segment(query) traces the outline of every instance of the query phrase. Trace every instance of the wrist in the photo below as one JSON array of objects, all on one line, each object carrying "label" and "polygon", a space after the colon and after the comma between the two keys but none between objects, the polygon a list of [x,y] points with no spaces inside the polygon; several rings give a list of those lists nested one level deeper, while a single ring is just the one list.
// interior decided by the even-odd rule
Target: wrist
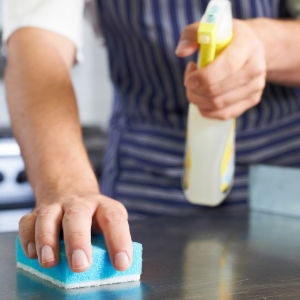
[{"label": "wrist", "polygon": [[265,54],[265,58],[267,67],[267,70],[270,63],[270,41],[270,35],[272,38],[272,27],[270,23],[271,20],[266,18],[256,18],[254,19],[249,19],[244,21],[250,26],[251,30],[252,29],[264,50]]},{"label": "wrist", "polygon": [[82,170],[78,175],[72,174],[61,174],[55,178],[47,178],[31,184],[32,185],[35,197],[37,202],[42,201],[45,199],[49,199],[62,198],[72,196],[80,196],[95,195],[100,193],[99,184],[96,177],[92,169],[87,172]]},{"label": "wrist", "polygon": [[246,20],[247,24],[252,28],[264,49],[267,71],[267,76],[269,79],[272,78],[272,73],[276,72],[278,71],[280,62],[282,55],[283,49],[286,54],[286,47],[289,36],[286,32],[284,25],[284,21],[280,21],[275,19],[263,18],[258,18],[256,19],[252,19]]}]

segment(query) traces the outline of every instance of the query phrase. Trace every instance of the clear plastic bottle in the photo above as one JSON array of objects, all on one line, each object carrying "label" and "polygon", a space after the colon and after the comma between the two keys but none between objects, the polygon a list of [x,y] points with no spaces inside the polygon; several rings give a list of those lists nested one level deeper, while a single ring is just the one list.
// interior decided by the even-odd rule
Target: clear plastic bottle
[{"label": "clear plastic bottle", "polygon": [[[229,120],[223,121],[204,118],[194,104],[190,104],[188,114],[187,135],[185,161],[184,189],[187,200],[195,204],[210,206],[217,206],[222,202],[231,189],[233,182],[235,158],[235,120]],[[202,68],[213,62],[214,60],[232,40],[232,13],[230,0],[211,0],[201,21],[198,31],[198,41],[201,46],[199,54],[198,67]]]}]

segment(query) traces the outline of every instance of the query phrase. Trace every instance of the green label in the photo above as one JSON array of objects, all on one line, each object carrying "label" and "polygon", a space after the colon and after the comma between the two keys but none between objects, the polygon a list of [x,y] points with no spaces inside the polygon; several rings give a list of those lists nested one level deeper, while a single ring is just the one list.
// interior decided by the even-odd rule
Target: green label
[{"label": "green label", "polygon": [[213,23],[211,24],[215,23],[216,19],[216,14],[218,13],[219,9],[219,7],[217,6],[213,6],[210,11],[207,17],[207,23]]}]

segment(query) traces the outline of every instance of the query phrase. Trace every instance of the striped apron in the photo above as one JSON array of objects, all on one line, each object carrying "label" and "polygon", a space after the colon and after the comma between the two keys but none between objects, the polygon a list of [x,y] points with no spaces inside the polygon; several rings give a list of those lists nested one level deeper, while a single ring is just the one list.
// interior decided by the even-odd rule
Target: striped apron
[{"label": "striped apron", "polygon": [[[190,215],[207,208],[190,204],[185,198],[182,189],[183,161],[184,156],[187,110],[188,105],[183,84],[183,76],[186,64],[192,60],[196,61],[196,55],[185,59],[176,57],[174,52],[181,33],[185,26],[200,19],[208,3],[208,0],[98,0],[100,23],[108,51],[111,78],[114,90],[113,110],[109,130],[109,143],[105,158],[103,176],[101,180],[101,189],[103,193],[124,203],[130,213],[157,215]],[[247,201],[248,177],[249,164],[258,163],[300,167],[300,90],[267,83],[261,103],[244,114],[238,119],[237,130],[237,163],[234,188],[225,203],[239,203]],[[241,19],[258,17],[279,18],[284,9],[280,0],[232,0],[234,16]]]}]

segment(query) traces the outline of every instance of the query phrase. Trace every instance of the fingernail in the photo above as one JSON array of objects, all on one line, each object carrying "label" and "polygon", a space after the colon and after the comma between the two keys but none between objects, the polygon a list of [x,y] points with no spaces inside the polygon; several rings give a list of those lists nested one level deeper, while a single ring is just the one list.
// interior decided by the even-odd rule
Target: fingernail
[{"label": "fingernail", "polygon": [[54,253],[52,247],[51,247],[47,245],[46,245],[42,247],[41,254],[41,261],[43,264],[46,263],[55,261],[55,258]]},{"label": "fingernail", "polygon": [[174,51],[177,53],[183,50],[189,46],[190,44],[190,42],[186,40],[181,40],[177,46],[176,50]]},{"label": "fingernail", "polygon": [[87,257],[85,253],[82,249],[77,249],[73,251],[72,258],[72,268],[75,269],[81,269],[85,268],[90,265],[89,264]]},{"label": "fingernail", "polygon": [[29,258],[30,257],[34,257],[36,256],[36,252],[35,243],[33,242],[29,242],[27,246],[27,250]]},{"label": "fingernail", "polygon": [[116,268],[122,270],[126,270],[129,266],[129,259],[127,254],[125,253],[127,252],[120,252],[115,255],[114,264]]}]

